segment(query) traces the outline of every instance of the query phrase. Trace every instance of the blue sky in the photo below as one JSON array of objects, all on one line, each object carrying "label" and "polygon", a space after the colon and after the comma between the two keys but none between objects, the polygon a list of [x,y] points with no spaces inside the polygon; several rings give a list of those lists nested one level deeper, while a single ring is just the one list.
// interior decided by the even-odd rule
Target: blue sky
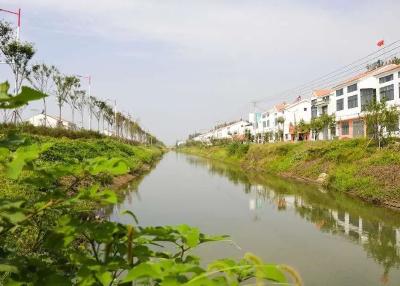
[{"label": "blue sky", "polygon": [[[250,109],[252,99],[267,98],[261,105],[268,106],[281,101],[293,99],[295,95],[279,95],[280,91],[293,87],[337,68],[376,50],[376,41],[383,38],[388,42],[399,40],[398,25],[399,1],[276,1],[169,0],[57,1],[52,0],[8,1],[0,0],[0,7],[10,9],[23,8],[22,39],[34,42],[38,51],[34,60],[53,64],[67,74],[91,74],[93,78],[93,94],[101,98],[117,99],[119,109],[129,112],[146,128],[169,144],[186,137],[189,133],[209,128],[217,122],[227,121],[245,116]],[[7,69],[4,65],[0,70],[0,76],[8,77]],[[26,110],[27,115],[36,111]],[[51,107],[51,112],[56,113],[56,109]],[[3,15],[8,20],[14,19]]]}]

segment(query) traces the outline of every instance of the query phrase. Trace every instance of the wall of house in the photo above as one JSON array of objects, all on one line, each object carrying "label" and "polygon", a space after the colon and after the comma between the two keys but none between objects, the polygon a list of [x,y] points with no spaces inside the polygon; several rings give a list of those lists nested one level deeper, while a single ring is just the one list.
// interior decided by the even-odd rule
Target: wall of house
[{"label": "wall of house", "polygon": [[309,123],[311,119],[311,102],[309,99],[305,99],[293,104],[289,106],[285,109],[284,116],[285,121],[283,125],[284,136],[284,140],[287,141],[291,141],[292,139],[290,132],[290,127],[292,123],[293,126],[297,124],[302,120],[307,123]]}]

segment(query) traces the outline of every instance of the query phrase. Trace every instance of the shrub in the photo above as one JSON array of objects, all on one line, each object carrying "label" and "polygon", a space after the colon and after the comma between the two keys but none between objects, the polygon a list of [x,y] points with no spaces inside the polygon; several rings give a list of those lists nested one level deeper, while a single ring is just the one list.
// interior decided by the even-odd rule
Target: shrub
[{"label": "shrub", "polygon": [[236,156],[241,157],[248,153],[249,148],[249,144],[242,144],[238,142],[236,142],[229,144],[227,147],[227,152],[229,156]]}]

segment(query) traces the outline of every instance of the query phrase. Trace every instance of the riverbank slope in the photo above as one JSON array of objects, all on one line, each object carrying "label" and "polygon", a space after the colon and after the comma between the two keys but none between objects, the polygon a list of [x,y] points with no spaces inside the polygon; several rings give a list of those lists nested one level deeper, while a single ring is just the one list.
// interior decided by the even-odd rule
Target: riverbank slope
[{"label": "riverbank slope", "polygon": [[[0,196],[7,199],[34,198],[43,194],[43,189],[52,187],[47,185],[44,180],[42,185],[32,184],[30,178],[39,176],[36,170],[43,169],[58,169],[66,167],[72,169],[86,161],[101,157],[106,159],[119,158],[123,159],[128,166],[129,170],[125,174],[119,175],[111,174],[106,171],[100,173],[95,176],[87,176],[92,182],[81,182],[86,184],[93,183],[97,183],[105,187],[116,189],[121,187],[137,176],[149,170],[161,157],[164,152],[163,146],[149,146],[134,144],[129,144],[115,139],[102,136],[94,132],[82,132],[62,130],[61,133],[47,127],[47,135],[37,135],[37,132],[18,131],[18,137],[26,142],[41,144],[48,144],[50,147],[31,163],[36,167],[31,170],[24,170],[20,179],[14,180],[8,179],[5,173],[0,173]],[[0,128],[0,139],[5,137],[10,132],[9,128]],[[59,180],[58,184],[66,184],[71,183],[72,178],[68,176]]]},{"label": "riverbank slope", "polygon": [[360,139],[341,141],[326,141],[291,143],[257,144],[248,145],[235,143],[217,146],[186,146],[178,148],[179,151],[240,166],[248,172],[262,172],[320,184],[330,190],[342,192],[375,204],[400,210],[400,151],[399,144],[393,144],[380,150],[370,144],[367,140]]}]

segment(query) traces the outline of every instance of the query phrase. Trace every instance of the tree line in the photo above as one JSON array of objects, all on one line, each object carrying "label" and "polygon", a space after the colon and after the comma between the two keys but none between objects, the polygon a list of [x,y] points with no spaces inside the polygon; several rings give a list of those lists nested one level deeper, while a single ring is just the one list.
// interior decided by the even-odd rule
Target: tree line
[{"label": "tree line", "polygon": [[[62,117],[66,106],[70,107],[73,126],[76,126],[76,114],[78,113],[80,117],[80,128],[84,130],[84,116],[88,114],[89,122],[89,129],[92,130],[92,122],[97,121],[97,131],[118,137],[143,143],[161,143],[159,140],[149,133],[142,129],[136,121],[132,120],[130,116],[116,110],[116,108],[106,101],[89,94],[82,88],[80,76],[64,74],[57,67],[43,63],[32,64],[31,62],[36,52],[34,45],[29,42],[16,40],[15,28],[9,23],[4,21],[0,21],[0,52],[3,58],[3,62],[9,66],[14,79],[14,85],[13,96],[19,95],[23,83],[26,82],[33,88],[49,96],[54,96],[58,109],[58,126],[62,127]],[[21,115],[23,108],[20,107],[10,111],[3,110],[3,122],[10,123],[16,124],[23,121]],[[46,96],[43,100],[44,127],[48,125],[47,102]]]}]

